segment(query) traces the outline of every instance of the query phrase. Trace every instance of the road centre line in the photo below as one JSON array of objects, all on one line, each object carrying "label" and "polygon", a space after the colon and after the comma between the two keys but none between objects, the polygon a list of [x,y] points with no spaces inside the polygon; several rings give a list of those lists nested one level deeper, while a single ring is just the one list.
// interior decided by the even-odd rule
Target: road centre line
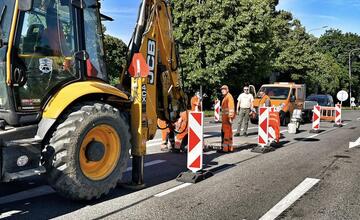
[{"label": "road centre line", "polygon": [[319,134],[315,134],[313,135],[312,135],[306,138],[310,139],[318,136],[319,136]]},{"label": "road centre line", "polygon": [[[289,130],[283,130],[279,132],[282,133],[280,134],[287,132]],[[257,136],[252,139],[258,139],[258,136]]]},{"label": "road centre line", "polygon": [[184,183],[182,184],[177,186],[169,189],[163,192],[159,193],[153,196],[156,197],[161,197],[169,194],[176,191],[189,186],[193,184],[191,183]]},{"label": "road centre line", "polygon": [[320,179],[308,178],[307,178],[301,183],[285,197],[264,215],[258,220],[273,220],[275,219],[282,213],[287,209],[300,198],[309,190],[320,181]]},{"label": "road centre line", "polygon": [[0,213],[0,219],[7,218],[12,217],[10,216],[15,215],[20,213],[23,211],[17,210],[11,210],[13,211],[9,211],[4,213]]}]

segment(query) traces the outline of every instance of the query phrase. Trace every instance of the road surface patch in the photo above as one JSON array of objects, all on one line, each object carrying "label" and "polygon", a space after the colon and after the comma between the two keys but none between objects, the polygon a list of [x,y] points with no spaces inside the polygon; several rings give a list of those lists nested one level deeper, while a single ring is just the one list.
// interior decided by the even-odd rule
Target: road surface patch
[{"label": "road surface patch", "polygon": [[55,193],[55,192],[51,187],[47,185],[43,185],[29,190],[23,191],[9,195],[5,196],[0,198],[0,205],[10,203],[19,201],[33,198],[46,195]]},{"label": "road surface patch", "polygon": [[[38,197],[55,193],[55,191],[48,185],[45,185],[41,186],[24,191],[1,197],[0,198],[0,205],[15,202],[34,198]],[[166,160],[153,160],[155,161],[145,162],[144,167],[152,166],[166,162]],[[126,171],[127,172],[131,171],[133,167],[128,167]]]},{"label": "road surface patch", "polygon": [[[144,163],[144,167],[152,166],[155,165],[160,164],[166,162],[166,160],[155,160],[153,161],[152,161]],[[132,167],[128,167],[126,170],[126,172],[132,171]]]},{"label": "road surface patch", "polygon": [[320,179],[308,178],[307,178],[301,183],[285,197],[264,215],[259,219],[261,220],[274,220],[300,198],[308,191],[320,181]]}]

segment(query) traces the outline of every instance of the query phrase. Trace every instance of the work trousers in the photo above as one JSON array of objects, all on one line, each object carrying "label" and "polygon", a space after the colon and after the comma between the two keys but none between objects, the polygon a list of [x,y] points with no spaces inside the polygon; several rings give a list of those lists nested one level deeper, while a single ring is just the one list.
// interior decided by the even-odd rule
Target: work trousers
[{"label": "work trousers", "polygon": [[243,129],[244,127],[244,132],[246,135],[248,128],[249,120],[250,108],[241,108],[240,110],[239,117],[240,117],[239,119],[237,133],[239,133],[240,135],[242,125],[244,124]]},{"label": "work trousers", "polygon": [[226,115],[222,117],[222,126],[221,131],[222,139],[221,139],[223,151],[227,152],[228,151],[233,151],[233,138],[232,125],[230,122],[230,118]]}]

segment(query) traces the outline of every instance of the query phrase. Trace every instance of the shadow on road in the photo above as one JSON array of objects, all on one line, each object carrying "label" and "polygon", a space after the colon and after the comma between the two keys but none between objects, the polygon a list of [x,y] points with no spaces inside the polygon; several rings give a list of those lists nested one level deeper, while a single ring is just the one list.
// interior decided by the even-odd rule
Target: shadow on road
[{"label": "shadow on road", "polygon": [[[0,205],[0,213],[10,213],[8,218],[23,219],[46,219],[58,217],[78,210],[86,207],[91,206],[107,201],[134,193],[134,191],[120,187],[117,187],[106,196],[98,200],[87,202],[79,202],[68,200],[55,193]],[[148,155],[145,158],[145,162],[160,160],[165,161],[165,162],[145,168],[145,174],[144,178],[146,185],[145,189],[176,179],[179,173],[186,171],[187,156],[183,153],[172,153],[160,153]],[[213,151],[205,153],[203,159],[205,164],[204,168],[213,172],[222,172],[234,166],[233,164],[224,165],[220,165],[214,160],[224,154]],[[1,184],[0,186],[1,196],[11,195],[14,193],[32,189],[26,181],[20,181],[15,184],[20,187],[19,188],[8,191],[6,188],[11,186],[11,184]],[[123,182],[131,182],[131,172],[126,172],[123,179]],[[43,178],[39,177],[35,180],[37,186],[46,184]],[[254,147],[251,145],[244,145],[237,149],[236,152],[248,149]],[[117,211],[118,212],[140,203],[138,201],[125,207]],[[153,196],[149,196],[146,200]]]},{"label": "shadow on road", "polygon": [[320,141],[320,139],[312,138],[294,138],[294,140],[302,142],[315,142]]}]

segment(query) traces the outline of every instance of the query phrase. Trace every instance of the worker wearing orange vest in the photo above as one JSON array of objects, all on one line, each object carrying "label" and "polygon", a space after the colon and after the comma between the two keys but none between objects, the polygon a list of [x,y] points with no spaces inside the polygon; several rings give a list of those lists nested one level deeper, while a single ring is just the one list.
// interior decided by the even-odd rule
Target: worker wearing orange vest
[{"label": "worker wearing orange vest", "polygon": [[185,111],[180,113],[180,117],[178,121],[176,123],[176,128],[177,132],[179,132],[175,137],[175,150],[185,151],[185,149],[188,143],[186,142],[188,142],[187,138],[188,134],[187,130],[188,126],[188,117],[189,111]]},{"label": "worker wearing orange vest", "polygon": [[201,111],[201,101],[200,94],[201,93],[197,92],[196,93],[191,99],[191,111]]},{"label": "worker wearing orange vest", "polygon": [[259,105],[259,107],[271,107],[271,102],[270,98],[266,93],[266,91],[260,91],[259,94],[261,98]]},{"label": "worker wearing orange vest", "polygon": [[235,116],[235,105],[233,97],[229,92],[229,89],[227,85],[223,85],[221,88],[222,95],[224,96],[221,107],[222,111],[222,128],[221,133],[222,131],[222,151],[225,152],[233,152],[233,140],[232,123]]}]

